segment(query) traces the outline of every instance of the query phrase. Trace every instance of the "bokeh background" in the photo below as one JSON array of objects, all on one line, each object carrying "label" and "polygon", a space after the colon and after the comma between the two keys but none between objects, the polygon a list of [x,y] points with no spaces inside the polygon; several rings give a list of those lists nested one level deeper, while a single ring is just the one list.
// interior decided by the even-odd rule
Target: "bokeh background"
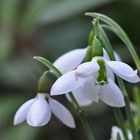
[{"label": "bokeh background", "polygon": [[[13,126],[13,118],[15,113],[19,106],[29,99],[35,96],[37,92],[37,80],[41,74],[46,68],[31,58],[34,56],[38,55],[46,58],[53,62],[57,57],[70,50],[77,48],[83,48],[87,46],[87,41],[88,35],[92,27],[91,18],[84,16],[84,13],[90,11],[99,12],[107,15],[111,17],[119,23],[129,35],[138,52],[140,51],[140,8],[140,0],[64,0],[0,0],[0,140],[67,140],[86,140],[86,138],[81,125],[75,112],[72,111],[75,115],[77,126],[76,130],[69,129],[58,121],[54,116],[47,126],[39,128],[33,128],[24,123],[17,126]],[[116,124],[113,114],[112,108],[102,103],[94,104],[86,108],[86,114],[95,136],[96,140],[109,140],[110,136],[111,126]],[[129,53],[126,48],[115,35],[108,33],[108,35],[114,48],[120,55],[124,61],[132,65],[134,65]],[[65,97],[58,97],[59,100],[68,107],[71,108],[69,103],[65,99]]]}]

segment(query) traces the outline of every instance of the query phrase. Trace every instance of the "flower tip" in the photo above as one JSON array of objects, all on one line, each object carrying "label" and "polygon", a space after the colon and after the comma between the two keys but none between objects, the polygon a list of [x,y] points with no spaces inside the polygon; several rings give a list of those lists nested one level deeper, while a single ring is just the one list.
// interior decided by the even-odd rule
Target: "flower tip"
[{"label": "flower tip", "polygon": [[125,106],[125,102],[123,100],[123,102],[117,105],[116,107],[120,107],[120,108]]},{"label": "flower tip", "polygon": [[47,124],[47,122],[43,123],[45,122],[37,121],[38,120],[34,121],[36,120],[32,121],[28,119],[30,118],[27,118],[27,124],[33,127],[39,127],[43,126]]},{"label": "flower tip", "polygon": [[17,125],[23,122],[22,120],[15,115],[13,122],[13,125]]},{"label": "flower tip", "polygon": [[52,96],[57,95],[53,87],[50,92],[51,97]]},{"label": "flower tip", "polygon": [[126,105],[125,102],[124,102],[121,107],[124,107]]},{"label": "flower tip", "polygon": [[17,125],[21,123],[22,121],[16,114],[13,121],[13,125]]},{"label": "flower tip", "polygon": [[75,121],[70,127],[69,125],[70,128],[75,129],[76,128]]},{"label": "flower tip", "polygon": [[14,118],[13,125],[18,125],[18,123]]},{"label": "flower tip", "polygon": [[70,128],[75,129],[76,127],[76,125],[74,119],[72,121],[66,124],[64,124]]},{"label": "flower tip", "polygon": [[32,123],[27,122],[27,124],[33,127],[39,127],[44,126],[38,123],[34,123],[36,122]]}]

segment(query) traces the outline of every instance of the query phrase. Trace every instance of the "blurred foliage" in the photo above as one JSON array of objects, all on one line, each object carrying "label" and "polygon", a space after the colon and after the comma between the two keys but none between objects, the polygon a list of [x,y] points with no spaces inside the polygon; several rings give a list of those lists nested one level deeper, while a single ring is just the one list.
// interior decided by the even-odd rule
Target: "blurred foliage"
[{"label": "blurred foliage", "polygon": [[[126,31],[135,45],[139,46],[140,44],[139,34],[140,30],[139,22],[140,4],[139,0],[82,0],[6,0],[0,0],[0,74],[0,140],[31,140],[48,139],[59,140],[57,139],[65,140],[76,139],[85,140],[85,137],[77,118],[77,130],[72,130],[64,126],[57,120],[55,118],[51,120],[50,124],[42,128],[32,128],[24,124],[17,126],[13,126],[12,122],[15,112],[20,105],[28,99],[34,97],[37,91],[37,80],[39,76],[45,69],[45,68],[33,61],[32,57],[37,55],[45,57],[51,61],[53,61],[62,54],[74,48],[82,48],[87,46],[87,41],[88,35],[91,29],[91,18],[84,16],[84,13],[88,11],[93,11],[100,12],[109,16],[116,20]],[[99,103],[88,107],[86,112],[94,132],[97,140],[109,139],[110,135],[110,128],[115,122],[111,109],[103,104]],[[132,60],[125,46],[122,46],[117,37],[109,33],[108,33],[114,48],[121,56],[124,61],[131,64]],[[136,47],[137,51],[140,51],[139,47]]]}]

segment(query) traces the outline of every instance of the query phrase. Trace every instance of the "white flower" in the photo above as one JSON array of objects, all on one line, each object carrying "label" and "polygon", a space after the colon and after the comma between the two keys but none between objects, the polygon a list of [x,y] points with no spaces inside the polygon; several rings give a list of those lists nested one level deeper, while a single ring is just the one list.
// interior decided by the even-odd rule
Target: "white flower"
[{"label": "white flower", "polygon": [[[84,49],[76,49],[68,52],[59,57],[53,64],[62,74],[64,74],[70,71],[75,69],[84,59],[86,54],[87,48],[82,48]],[[74,95],[79,104],[79,105],[84,106],[88,105],[92,103],[92,101],[88,99],[84,96],[81,95],[81,89],[79,89],[81,88],[77,89],[73,92],[75,93]],[[71,100],[68,94],[66,94],[66,98],[71,102]]]},{"label": "white flower", "polygon": [[[135,71],[128,65],[122,62],[118,61],[109,61],[102,57],[95,57],[91,62],[87,62],[80,65],[79,65],[77,69],[69,72],[65,74],[56,81],[52,87],[51,91],[51,95],[58,95],[67,93],[73,91],[77,90],[78,88],[82,88],[81,93],[81,95],[87,97],[89,100],[98,102],[99,99],[111,106],[117,107],[121,107],[125,105],[124,98],[120,89],[119,88],[113,81],[110,77],[109,75],[108,68],[112,72],[116,74],[123,79],[129,82],[134,83],[139,82],[140,80],[140,79],[137,75],[137,71]],[[100,68],[98,63],[96,62],[100,59],[104,62],[106,70],[107,70],[107,81],[100,81],[104,83],[102,84],[97,82],[97,77],[99,73]]]},{"label": "white flower", "polygon": [[[76,49],[69,52],[61,56],[53,63],[56,68],[60,70],[62,74],[64,74],[71,71],[72,70],[74,70],[80,63],[84,60],[88,46],[87,48],[81,49]],[[84,96],[86,95],[82,94],[82,88],[80,87],[78,88],[77,89],[73,91],[75,97],[79,104],[79,105],[84,106],[88,105],[92,103],[92,101],[86,97]],[[108,71],[108,75],[114,82],[114,76],[113,72],[109,69],[106,71]],[[105,50],[104,48],[103,50],[104,54],[104,58],[107,60],[110,60],[108,55],[106,51]],[[117,60],[121,60],[120,59],[119,55],[115,52],[114,53]],[[70,101],[71,101],[71,100],[68,94],[66,94],[67,99]]]},{"label": "white flower", "polygon": [[[122,131],[119,127],[115,126],[113,126],[112,129],[111,135],[111,139],[109,140],[119,140],[117,138],[119,134],[120,140],[125,140],[125,139],[123,135]],[[127,133],[128,135],[128,139],[131,140],[132,140],[132,135],[130,131],[128,129]]]},{"label": "white flower", "polygon": [[[38,93],[36,97],[24,103],[18,110],[15,115],[14,120],[14,125],[21,123],[27,119],[27,123],[32,126],[36,127],[39,126],[43,126],[47,124],[50,120],[51,116],[51,112],[52,113],[64,124],[69,127],[74,128],[75,128],[75,123],[73,117],[69,111],[59,102],[53,99],[47,94],[42,94]],[[45,97],[48,97],[48,101],[46,101]]]}]

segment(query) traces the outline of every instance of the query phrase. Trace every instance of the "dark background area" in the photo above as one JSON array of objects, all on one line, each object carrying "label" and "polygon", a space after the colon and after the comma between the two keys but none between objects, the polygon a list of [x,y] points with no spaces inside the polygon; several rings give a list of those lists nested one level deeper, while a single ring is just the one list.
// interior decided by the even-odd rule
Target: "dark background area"
[{"label": "dark background area", "polygon": [[[51,120],[45,127],[37,128],[32,128],[25,123],[17,126],[13,126],[13,121],[14,115],[19,106],[29,99],[35,97],[37,90],[37,80],[41,74],[46,68],[35,61],[32,57],[35,56],[42,56],[48,59],[52,62],[59,56],[68,51],[77,48],[83,48],[87,46],[88,35],[92,27],[91,18],[84,15],[85,12],[100,12],[112,18],[120,24],[129,36],[138,52],[140,51],[140,1],[138,0],[65,0],[0,0],[0,140],[67,140],[87,140],[77,116],[75,115],[76,119],[77,129],[73,130],[68,128],[62,124],[53,116]],[[95,136],[96,140],[109,140],[112,125],[116,124],[113,114],[112,108],[102,103],[95,103],[86,108],[86,114]],[[110,39],[114,49],[119,53],[123,61],[133,66],[133,62],[127,49],[126,48],[115,35],[108,33]],[[64,97],[57,97],[68,107],[71,105],[65,99]],[[131,86],[127,85],[130,89]]]}]

